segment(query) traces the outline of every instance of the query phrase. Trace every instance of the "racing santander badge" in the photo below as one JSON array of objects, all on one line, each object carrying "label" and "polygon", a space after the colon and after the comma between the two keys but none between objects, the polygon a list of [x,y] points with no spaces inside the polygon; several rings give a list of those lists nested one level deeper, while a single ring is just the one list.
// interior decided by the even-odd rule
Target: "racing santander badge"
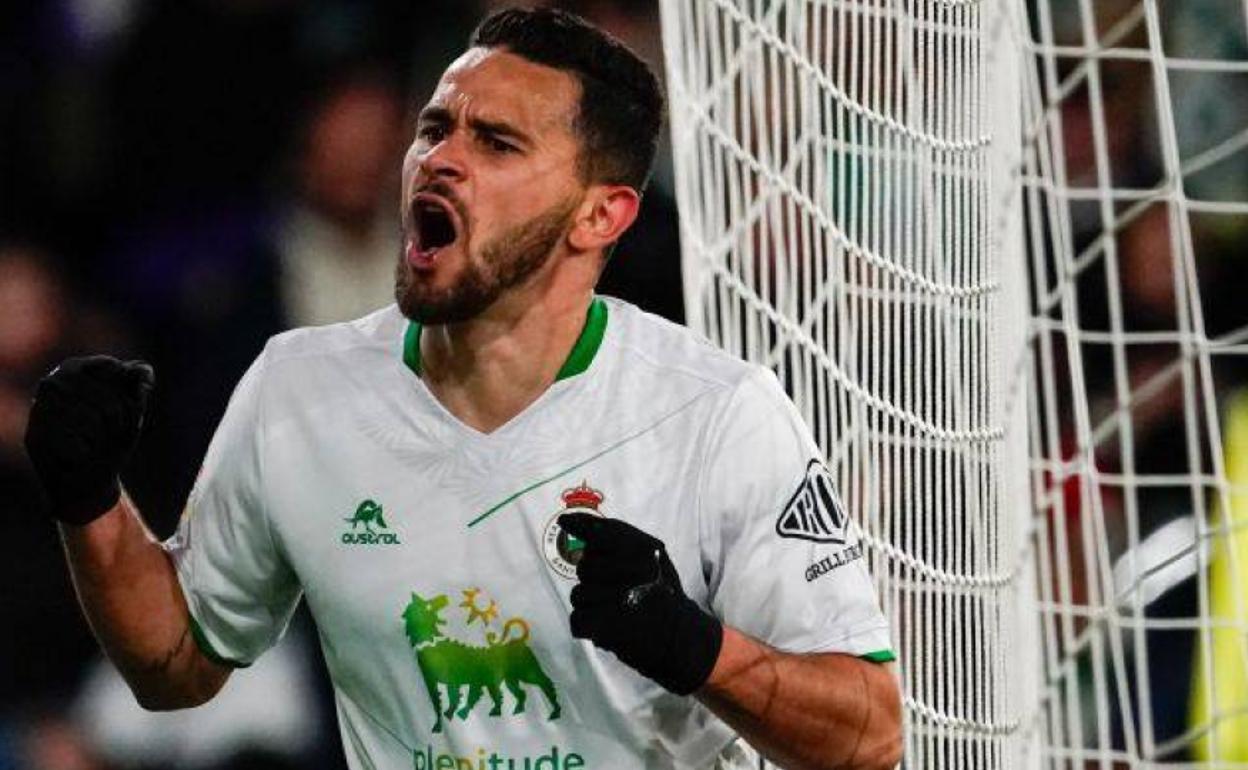
[{"label": "racing santander badge", "polygon": [[599,516],[606,516],[599,508],[605,498],[601,492],[590,487],[583,481],[581,485],[561,492],[564,508],[553,514],[547,522],[542,536],[544,553],[547,560],[556,573],[567,579],[576,580],[576,568],[582,554],[584,543],[561,528],[558,523],[558,517],[566,513],[587,513]]}]

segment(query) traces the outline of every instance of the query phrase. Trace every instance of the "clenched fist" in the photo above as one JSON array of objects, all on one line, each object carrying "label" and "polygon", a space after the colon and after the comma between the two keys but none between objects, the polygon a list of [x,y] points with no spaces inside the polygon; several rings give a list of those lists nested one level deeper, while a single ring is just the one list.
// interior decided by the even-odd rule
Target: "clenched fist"
[{"label": "clenched fist", "polygon": [[152,366],[140,361],[123,362],[105,355],[68,359],[41,380],[36,389],[25,438],[28,453],[52,506],[51,515],[65,523],[86,525],[112,508],[120,497],[119,473],[137,442],[154,376]]},{"label": "clenched fist", "polygon": [[702,686],[709,677],[721,651],[723,632],[722,624],[685,595],[675,568],[660,540],[625,522],[582,513],[560,515],[559,525],[585,544],[577,569],[579,581],[569,596],[573,608],[570,620],[572,636],[588,640],[677,695],[689,695]]}]

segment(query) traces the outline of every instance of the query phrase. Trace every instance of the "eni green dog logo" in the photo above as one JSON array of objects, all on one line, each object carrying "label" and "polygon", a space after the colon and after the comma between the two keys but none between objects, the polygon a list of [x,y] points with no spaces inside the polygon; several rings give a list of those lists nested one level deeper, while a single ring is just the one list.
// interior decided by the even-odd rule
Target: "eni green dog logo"
[{"label": "eni green dog logo", "polygon": [[385,530],[389,529],[383,517],[384,511],[383,506],[368,498],[358,505],[353,516],[344,519],[350,525],[348,531],[341,533],[341,543],[348,545],[363,545],[367,546],[394,545],[401,544],[396,533],[384,531],[377,531],[376,527]]},{"label": "eni green dog logo", "polygon": [[[413,592],[410,601],[402,614],[407,638],[413,650],[435,713],[434,734],[443,731],[443,718],[466,720],[484,694],[488,693],[492,704],[488,714],[492,717],[501,716],[504,703],[503,687],[510,692],[514,700],[512,715],[524,714],[527,701],[526,685],[538,687],[549,706],[548,720],[558,719],[561,712],[556,688],[544,671],[528,644],[529,624],[520,617],[512,617],[502,624],[501,635],[488,630],[485,637],[486,644],[482,646],[447,637],[441,628],[447,621],[440,616],[450,601],[446,595],[437,595],[428,600]],[[478,606],[477,597],[482,591],[475,588],[463,591],[464,599],[458,606],[466,609],[468,627],[477,620],[488,629],[498,615],[497,605],[491,600],[484,609]]]}]

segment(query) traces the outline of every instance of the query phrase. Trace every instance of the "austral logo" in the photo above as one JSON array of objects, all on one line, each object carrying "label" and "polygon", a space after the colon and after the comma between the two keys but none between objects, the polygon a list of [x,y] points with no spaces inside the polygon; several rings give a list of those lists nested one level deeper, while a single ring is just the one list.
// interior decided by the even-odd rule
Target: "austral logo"
[{"label": "austral logo", "polygon": [[832,479],[828,470],[822,462],[812,458],[806,469],[805,477],[781,513],[776,524],[777,533],[782,537],[800,539],[816,542],[842,544],[846,542],[845,528],[847,523],[847,517],[836,496]]},{"label": "austral logo", "polygon": [[381,505],[370,499],[362,502],[358,505],[353,516],[344,519],[350,526],[349,530],[341,534],[341,543],[348,545],[380,546],[401,544],[398,535],[387,531],[377,531],[375,527],[384,530],[390,529],[383,518],[384,510]]},{"label": "austral logo", "polygon": [[584,545],[580,540],[570,535],[559,526],[558,521],[559,516],[565,513],[589,513],[600,516],[606,515],[599,509],[605,497],[600,491],[590,488],[584,480],[580,486],[565,490],[560,494],[565,507],[551,516],[546,525],[543,534],[543,550],[548,562],[555,572],[565,578],[576,579],[576,571]]}]

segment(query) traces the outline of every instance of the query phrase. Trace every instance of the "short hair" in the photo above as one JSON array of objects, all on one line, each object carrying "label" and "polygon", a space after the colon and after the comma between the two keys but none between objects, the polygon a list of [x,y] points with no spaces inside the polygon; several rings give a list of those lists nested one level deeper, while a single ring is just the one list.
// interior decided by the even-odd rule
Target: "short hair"
[{"label": "short hair", "polygon": [[663,95],[657,78],[644,61],[618,40],[578,16],[561,10],[510,8],[495,13],[483,20],[470,37],[469,47],[500,48],[538,64],[566,71],[577,77],[581,91],[573,128],[581,142],[578,160],[579,173],[585,181],[630,185],[639,191],[644,190],[652,167],[664,110]]}]

